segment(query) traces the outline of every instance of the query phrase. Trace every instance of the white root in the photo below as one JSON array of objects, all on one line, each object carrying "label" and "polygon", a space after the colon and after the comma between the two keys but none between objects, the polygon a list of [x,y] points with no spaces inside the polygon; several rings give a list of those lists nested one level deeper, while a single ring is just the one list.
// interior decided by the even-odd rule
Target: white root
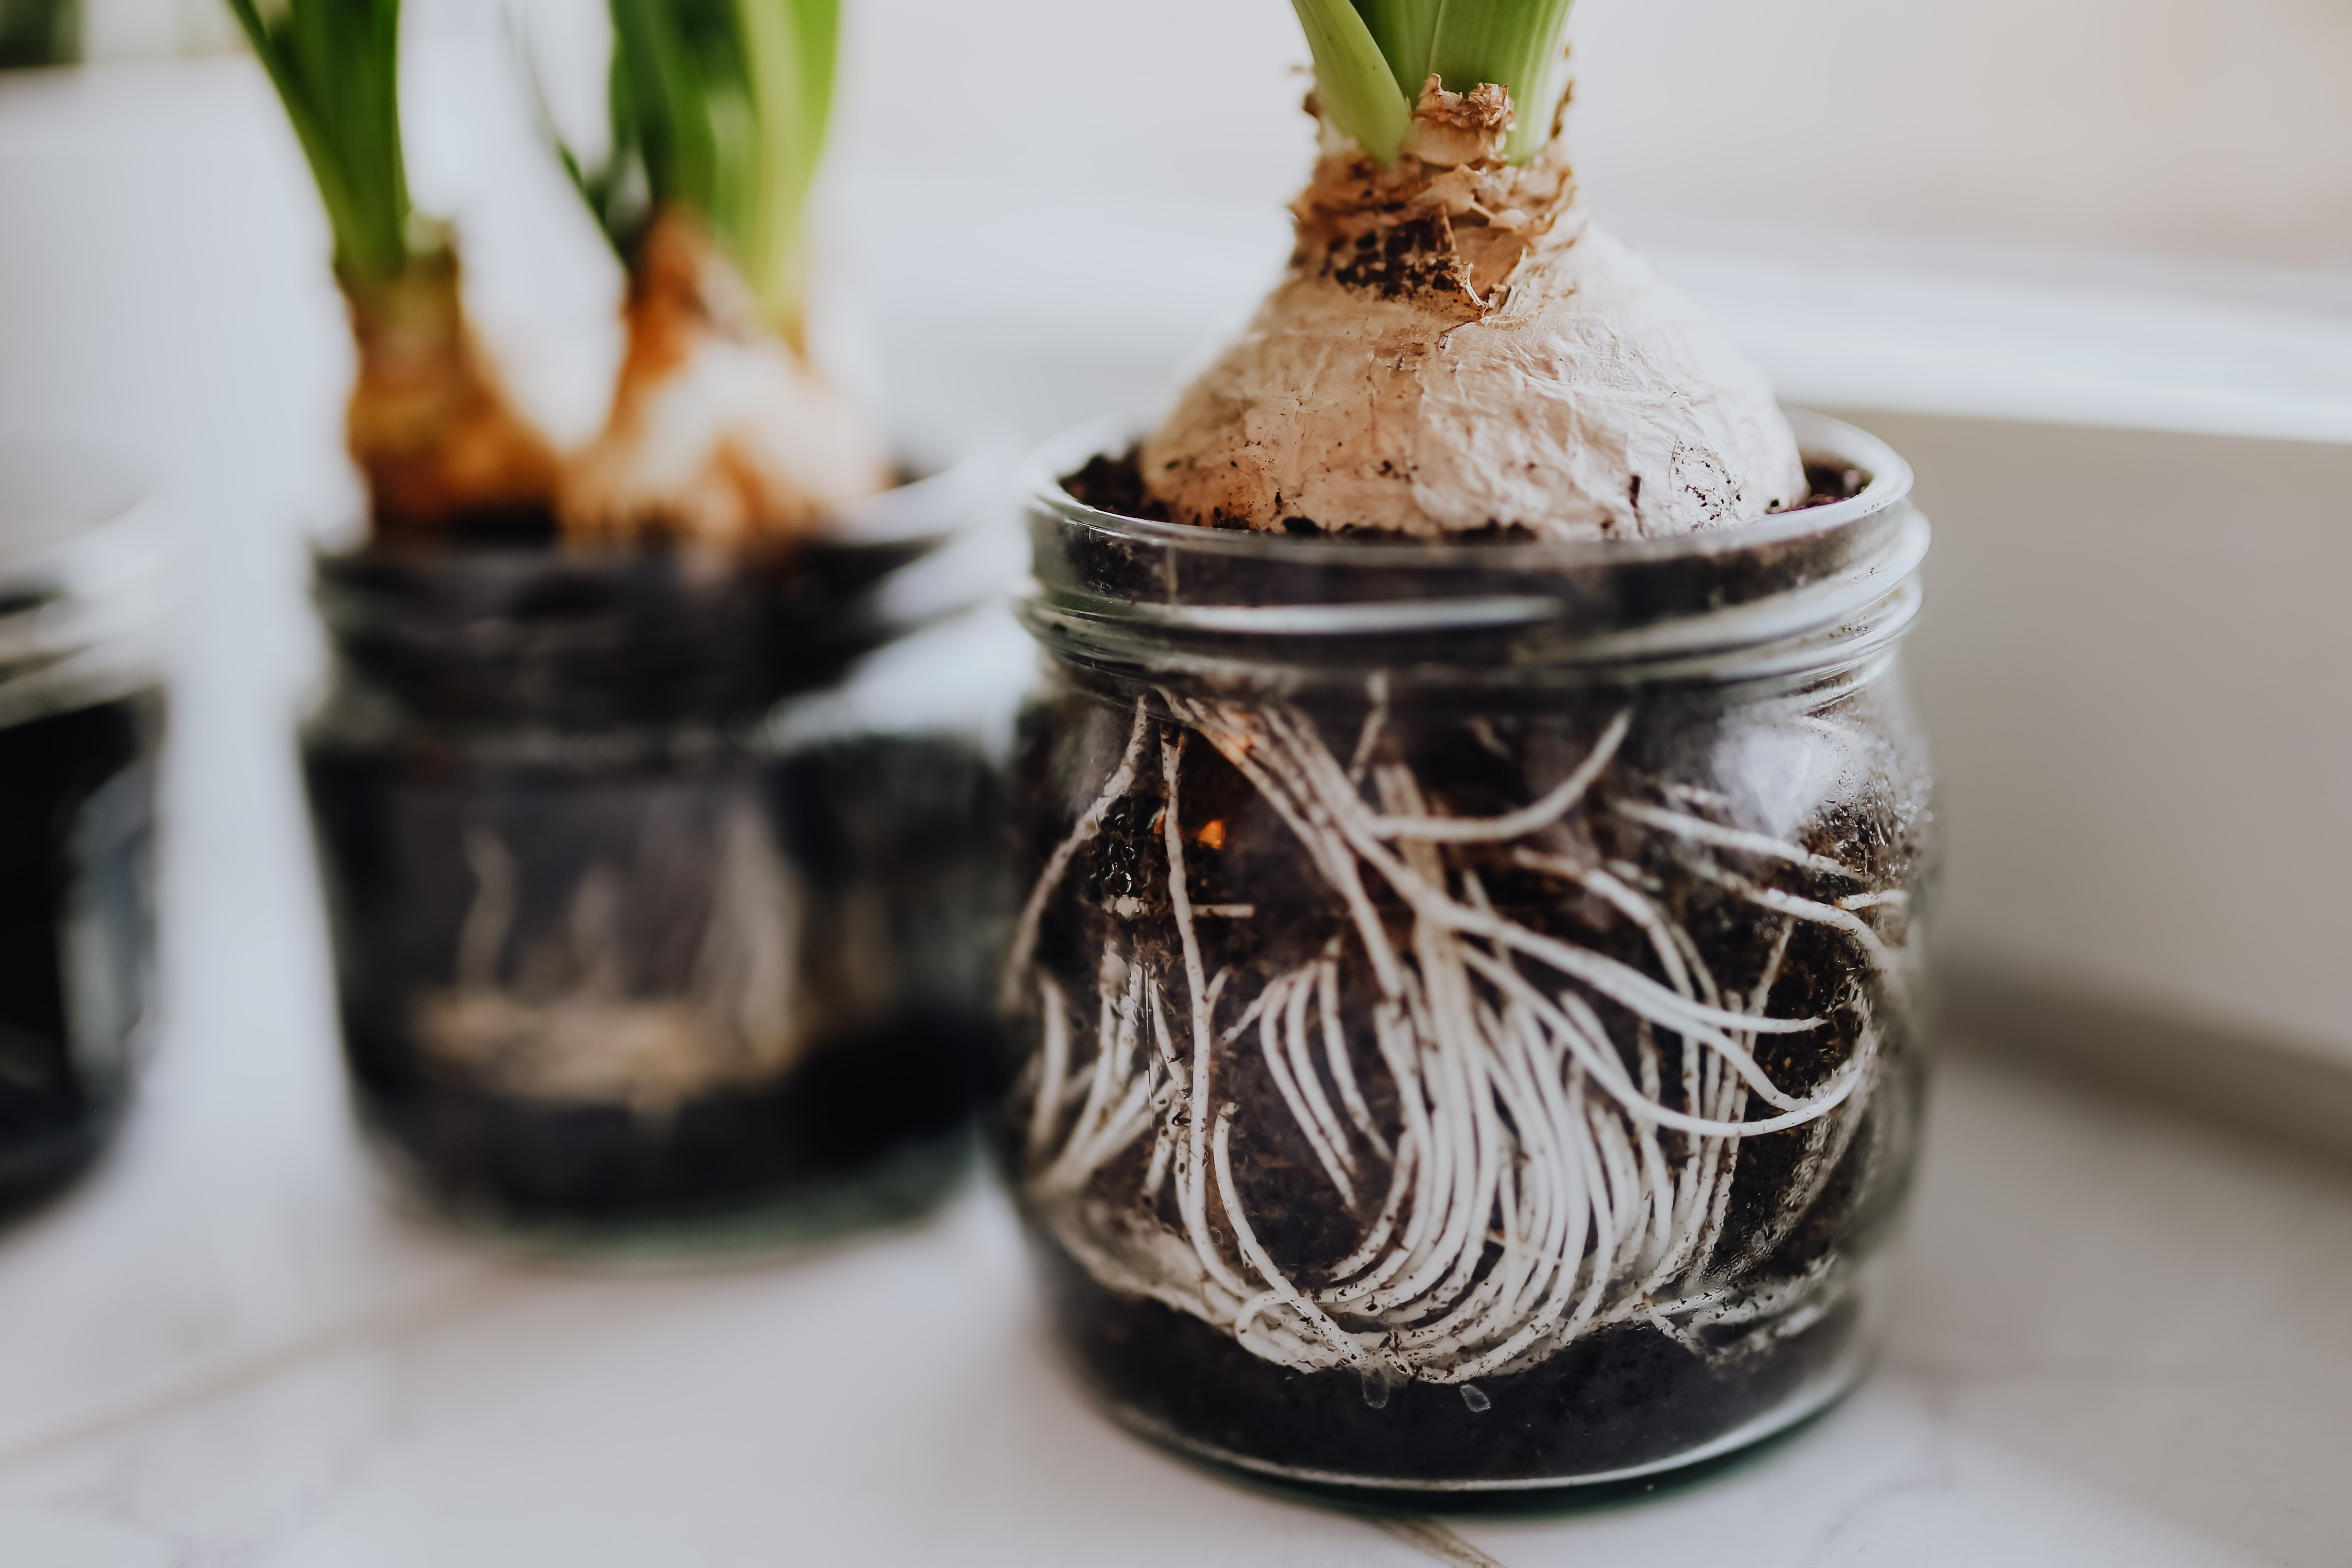
[{"label": "white root", "polygon": [[1825,904],[1762,886],[1711,864],[1694,859],[1690,868],[1698,875],[1758,905],[1794,918],[1827,926],[1847,935],[1864,952],[1900,1004],[1907,1002],[1909,987],[1907,966],[1860,915],[1834,905]]},{"label": "white root", "polygon": [[[1344,1204],[1352,1210],[1356,1202],[1345,1162],[1326,1131],[1326,1115],[1318,1119],[1297,1080],[1280,1037],[1281,1018],[1286,1009],[1276,1004],[1264,1007],[1258,1019],[1263,1055],[1278,1092]],[[1299,991],[1298,976],[1285,976],[1267,988],[1270,994]]]},{"label": "white root", "polygon": [[1209,1277],[1236,1297],[1247,1289],[1214,1246],[1206,1220],[1205,1123],[1213,1059],[1211,1024],[1213,1006],[1191,913],[1179,811],[1178,786],[1183,741],[1162,743],[1164,804],[1162,812],[1171,901],[1180,936],[1190,997],[1194,1049],[1189,1099],[1188,1158],[1179,1175],[1186,1226],[1193,1249]]},{"label": "white root", "polygon": [[1375,1121],[1359,1086],[1339,1014],[1339,968],[1335,957],[1327,952],[1317,970],[1318,995],[1326,1061],[1355,1127],[1382,1159],[1394,1159],[1394,1152]]},{"label": "white root", "polygon": [[1388,714],[1390,684],[1386,671],[1378,671],[1367,679],[1367,691],[1370,706],[1349,763],[1349,776],[1352,784],[1360,784],[1384,729]]},{"label": "white root", "polygon": [[1150,730],[1146,703],[1139,698],[1123,754],[1097,796],[1049,858],[1019,917],[1007,964],[1005,990],[1000,1004],[1009,1007],[1016,998],[1020,981],[1030,966],[1044,910],[1078,852],[1097,835],[1108,815],[1133,785],[1136,767]]},{"label": "white root", "polygon": [[[1148,973],[1142,964],[1125,965],[1124,992],[1115,999],[1109,984],[1105,984],[1097,1053],[1084,1107],[1064,1142],[1062,1153],[1037,1178],[1042,1186],[1055,1189],[1075,1187],[1149,1130],[1148,1103],[1161,1079],[1157,1062],[1146,1061],[1139,1071],[1129,1071],[1140,1027],[1141,994]],[[1112,978],[1117,955],[1107,949],[1103,965],[1107,983]],[[1112,1095],[1120,1095],[1114,1108]]]},{"label": "white root", "polygon": [[1066,1003],[1059,988],[1048,975],[1039,974],[1038,983],[1043,1016],[1043,1051],[1038,1060],[1039,1077],[1034,1090],[1028,1143],[1031,1161],[1037,1161],[1050,1147],[1063,1097],[1064,1080],[1068,1057],[1068,1033]]},{"label": "white root", "polygon": [[1271,1293],[1291,1308],[1349,1364],[1361,1368],[1373,1362],[1363,1347],[1296,1289],[1257,1241],[1248,1223],[1232,1177],[1228,1147],[1231,1119],[1236,1108],[1229,1103],[1220,1111],[1214,1139],[1215,1171],[1221,1196],[1235,1235],[1237,1248],[1271,1289]]},{"label": "white root", "polygon": [[1627,731],[1631,718],[1631,709],[1620,711],[1585,761],[1559,785],[1532,805],[1495,818],[1447,819],[1419,815],[1373,817],[1365,825],[1375,837],[1433,843],[1461,844],[1503,842],[1528,837],[1552,825],[1580,803],[1587,788],[1612,762]]},{"label": "white root", "polygon": [[1864,880],[1864,875],[1832,859],[1808,852],[1768,835],[1727,827],[1701,817],[1631,801],[1618,800],[1608,803],[1615,814],[1696,842],[1781,860],[1819,874],[1853,880]]},{"label": "white root", "polygon": [[[1323,1147],[1330,1151],[1339,1169],[1334,1178],[1349,1207],[1355,1206],[1351,1183],[1357,1164],[1345,1133],[1323,1090],[1305,1029],[1305,1013],[1316,983],[1312,970],[1297,973],[1288,992],[1283,1020],[1291,1071]],[[1351,1180],[1337,1180],[1341,1173]]]},{"label": "white root", "polygon": [[[1120,766],[1052,858],[1023,916],[1013,982],[1035,1000],[1040,1045],[1029,1100],[1027,1192],[1055,1235],[1107,1288],[1158,1300],[1224,1329],[1254,1354],[1288,1366],[1453,1384],[1526,1368],[1604,1324],[1645,1324],[1702,1356],[1727,1333],[1782,1331],[1843,1286],[1824,1275],[1801,1289],[1753,1277],[1822,1193],[1859,1128],[1885,1037],[1857,990],[1863,1030],[1847,1058],[1800,1093],[1777,1083],[1755,1055],[1761,1037],[1815,1030],[1823,1020],[1768,1016],[1773,985],[1799,923],[1830,926],[1859,945],[1899,1007],[1904,960],[1855,910],[1902,903],[1898,889],[1866,890],[1830,904],[1725,869],[1706,851],[1728,850],[1853,886],[1863,874],[1773,838],[1622,798],[1605,808],[1672,841],[1676,865],[1780,919],[1759,976],[1746,990],[1726,985],[1645,872],[1531,845],[1580,842],[1553,830],[1582,806],[1628,737],[1631,711],[1613,717],[1580,765],[1528,808],[1485,819],[1433,815],[1410,771],[1382,761],[1387,693],[1375,688],[1370,715],[1344,766],[1297,710],[1158,695],[1173,721],[1160,743],[1159,837],[1172,930],[1150,947],[1126,916],[1104,942],[1090,1059],[1077,1064],[1066,995],[1034,954],[1042,914],[1114,805],[1133,788],[1150,723],[1141,705]],[[1197,734],[1238,771],[1286,827],[1331,893],[1346,931],[1218,1016],[1228,983],[1250,986],[1247,967],[1208,976],[1179,796],[1186,743]],[[1234,1141],[1296,1140],[1280,1162],[1319,1173],[1360,1239],[1338,1262],[1277,1258],[1250,1221],[1234,1168]],[[1447,862],[1452,846],[1492,846],[1504,865],[1580,889],[1639,935],[1655,972],[1534,929],[1499,910],[1474,868]],[[1727,1244],[1725,1226],[1746,1141],[1792,1131],[1805,1142],[1772,1214]],[[1260,1053],[1276,1092],[1244,1104],[1223,1083],[1234,1050]]]}]

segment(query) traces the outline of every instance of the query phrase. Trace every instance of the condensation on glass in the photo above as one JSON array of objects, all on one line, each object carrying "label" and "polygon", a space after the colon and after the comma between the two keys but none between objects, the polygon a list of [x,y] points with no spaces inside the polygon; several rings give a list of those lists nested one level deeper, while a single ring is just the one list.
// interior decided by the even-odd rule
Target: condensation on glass
[{"label": "condensation on glass", "polygon": [[1001,929],[997,773],[974,738],[949,730],[865,721],[845,699],[870,661],[909,630],[890,586],[963,515],[970,481],[950,476],[898,491],[881,525],[769,560],[673,547],[575,549],[551,544],[367,548],[320,559],[315,594],[335,657],[331,688],[303,733],[305,766],[331,923],[349,1076],[360,1121],[410,1193],[458,1219],[560,1245],[687,1244],[821,1231],[919,1209],[966,1166],[971,1075],[992,1037],[986,944]]},{"label": "condensation on glass", "polygon": [[0,1214],[16,1210],[62,1188],[102,1151],[126,1109],[149,1022],[153,960],[152,873],[157,767],[165,716],[159,644],[166,618],[167,544],[156,507],[103,458],[59,447],[0,446]]},{"label": "condensation on glass", "polygon": [[1031,511],[1037,587],[1023,612],[1052,669],[1024,720],[1012,783],[1021,909],[1001,994],[1011,1050],[998,1132],[1042,1266],[1058,1342],[1093,1394],[1125,1426],[1198,1457],[1298,1481],[1402,1490],[1536,1488],[1626,1477],[1728,1451],[1816,1411],[1856,1379],[1872,1345],[1874,1258],[1901,1205],[1914,1160],[1924,1070],[1919,954],[1931,852],[1928,768],[1895,666],[1928,536],[1897,457],[1857,430],[1801,415],[1798,432],[1831,501],[1731,531],[1656,542],[1426,546],[1206,531],[1111,516],[1077,503],[1055,481],[1099,447],[1082,439],[1042,455]]}]

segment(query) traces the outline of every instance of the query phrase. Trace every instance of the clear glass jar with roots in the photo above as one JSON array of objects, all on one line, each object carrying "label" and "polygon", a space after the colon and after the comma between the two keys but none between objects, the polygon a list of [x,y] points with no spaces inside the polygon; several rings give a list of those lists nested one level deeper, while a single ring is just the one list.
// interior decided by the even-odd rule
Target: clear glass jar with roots
[{"label": "clear glass jar with roots", "polygon": [[1024,611],[1052,670],[1024,724],[1012,793],[1025,892],[1001,997],[1013,1052],[998,1125],[1067,1359],[1114,1419],[1192,1456],[1300,1482],[1393,1490],[1543,1488],[1621,1479],[1723,1454],[1818,1411],[1859,1376],[1872,1346],[1873,1261],[1900,1209],[1913,1161],[1925,1065],[1917,959],[1931,853],[1928,769],[1895,669],[1927,538],[1898,458],[1855,430],[1799,416],[1817,479],[1845,497],[1719,534],[1643,543],[1412,545],[1202,531],[1097,511],[1055,482],[1100,447],[1088,436],[1042,453],[1031,517],[1039,585]]},{"label": "clear glass jar with roots", "polygon": [[401,1200],[510,1246],[578,1261],[666,1267],[787,1248],[922,1213],[950,1192],[971,1163],[972,1078],[995,1047],[990,999],[1003,924],[998,767],[978,734],[894,702],[875,682],[961,605],[922,602],[909,586],[969,514],[970,476],[953,472],[908,485],[824,539],[787,552],[529,540],[374,544],[319,558],[315,593],[335,660],[332,680],[302,731],[302,754],[331,934],[352,1104]]}]

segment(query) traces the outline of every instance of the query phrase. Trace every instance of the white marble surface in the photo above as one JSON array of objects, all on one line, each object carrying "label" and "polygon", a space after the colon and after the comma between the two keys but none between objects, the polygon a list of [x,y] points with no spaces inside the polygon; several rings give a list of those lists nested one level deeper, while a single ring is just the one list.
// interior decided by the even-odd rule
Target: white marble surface
[{"label": "white marble surface", "polygon": [[982,1182],[924,1226],[763,1266],[658,1277],[565,1273],[490,1254],[387,1215],[332,1109],[324,1036],[281,1029],[274,1064],[289,1092],[256,1098],[257,1035],[180,1039],[120,1157],[85,1191],[0,1242],[0,1563],[100,1568],[161,1565],[981,1563],[1360,1564],[1492,1561],[1520,1568],[1642,1560],[1757,1563],[2339,1564],[2352,1559],[2352,1362],[2341,1304],[2352,1289],[2352,1181],[2076,1097],[1959,1055],[1942,1079],[1918,1206],[1899,1254],[1894,1338],[1878,1375],[1825,1420],[1701,1484],[1583,1512],[1463,1519],[1418,1533],[1227,1484],[1130,1441],[1086,1409],[1041,1342],[1004,1200]]}]

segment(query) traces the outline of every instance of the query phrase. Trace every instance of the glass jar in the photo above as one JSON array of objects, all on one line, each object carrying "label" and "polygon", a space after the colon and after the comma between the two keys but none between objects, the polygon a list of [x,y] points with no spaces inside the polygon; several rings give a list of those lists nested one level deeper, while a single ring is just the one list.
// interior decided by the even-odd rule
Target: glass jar
[{"label": "glass jar", "polygon": [[1030,508],[1036,585],[1022,615],[1051,659],[1014,754],[1015,888],[1026,888],[1002,995],[1011,1052],[999,1130],[1066,1358],[1115,1420],[1182,1453],[1293,1482],[1398,1491],[1547,1488],[1633,1477],[1730,1451],[1818,1411],[1854,1382],[1871,1353],[1874,1258],[1901,1206],[1914,1160],[1925,1066],[1917,954],[1931,857],[1927,763],[1895,668],[1928,536],[1898,457],[1850,426],[1795,415],[1818,489],[1843,498],[1727,531],[1651,542],[1407,544],[1196,529],[1095,510],[1055,481],[1104,450],[1085,434],[1040,454]]},{"label": "glass jar", "polygon": [[122,1118],[147,1024],[153,963],[152,872],[156,778],[164,720],[160,641],[166,616],[164,547],[156,514],[105,461],[60,448],[0,447],[0,1214],[13,1213],[58,1190],[93,1161]]},{"label": "glass jar", "polygon": [[555,1246],[669,1248],[798,1237],[917,1212],[941,1195],[969,1163],[971,1071],[992,1038],[987,951],[1002,878],[997,777],[976,738],[943,730],[798,721],[810,707],[835,709],[866,661],[910,630],[891,590],[971,510],[971,477],[952,474],[901,488],[827,540],[770,559],[668,545],[584,548],[549,542],[367,547],[318,560],[315,595],[334,656],[331,682],[301,742],[335,953],[346,1058],[359,1121],[409,1193],[446,1215]]}]

